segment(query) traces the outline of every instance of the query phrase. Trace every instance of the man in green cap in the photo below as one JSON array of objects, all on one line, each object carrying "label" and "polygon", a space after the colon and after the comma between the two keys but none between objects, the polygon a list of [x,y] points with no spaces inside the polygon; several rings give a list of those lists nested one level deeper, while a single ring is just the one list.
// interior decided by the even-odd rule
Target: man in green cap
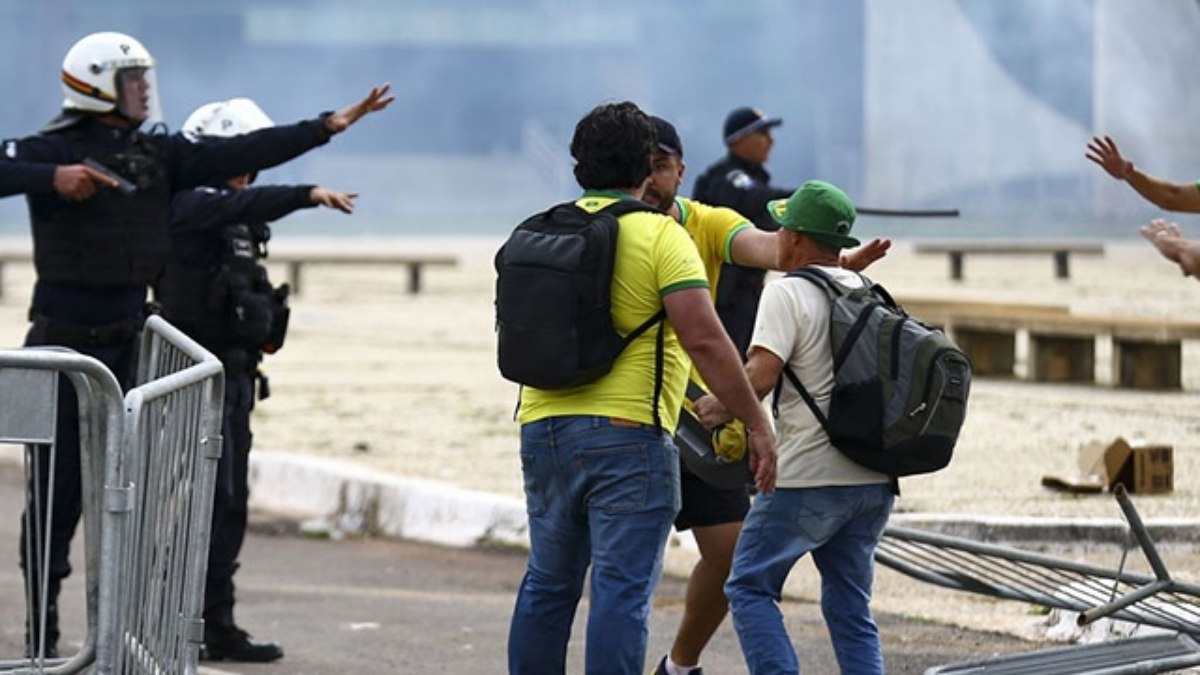
[{"label": "man in green cap", "polygon": [[[800,673],[798,660],[776,603],[789,572],[801,557],[810,552],[822,578],[821,605],[842,673],[868,674],[884,672],[879,633],[870,611],[874,551],[890,513],[894,497],[888,476],[861,467],[837,450],[795,388],[782,387],[777,404],[778,473],[775,493],[759,495],[752,505],[736,547],[731,575],[725,586],[733,622],[751,673]],[[834,379],[829,333],[829,303],[824,292],[807,279],[786,276],[765,286],[754,328],[746,370],[759,398],[773,390],[786,363],[805,385],[823,411],[827,412]],[[862,277],[838,264],[842,249],[860,244],[851,234],[857,211],[843,191],[826,182],[809,181],[786,200],[771,201],[767,210],[780,225],[779,256],[783,270],[812,265],[846,287],[862,286]],[[729,417],[714,398],[705,397],[697,406],[704,424],[716,425]]]},{"label": "man in green cap", "polygon": [[[682,461],[680,466],[681,508],[673,523],[677,532],[691,531],[700,556],[689,577],[683,616],[670,650],[653,671],[653,675],[704,675],[700,665],[702,653],[727,614],[727,602],[723,591],[741,525],[750,508],[750,496],[746,486],[731,488],[709,484]],[[705,268],[714,302],[723,273],[731,268],[729,263],[765,270],[781,270],[777,242],[780,237],[776,227],[768,231],[754,227],[746,217],[728,208],[711,206],[678,196],[685,169],[681,139],[675,127],[663,118],[651,116],[656,128],[657,146],[651,157],[651,175],[642,200],[669,214],[681,224],[695,244]],[[853,250],[843,251],[841,265],[859,272],[886,254],[892,241],[876,238]],[[746,327],[745,341],[749,340],[752,323]],[[726,465],[731,472],[739,469],[738,465]],[[691,457],[681,452],[681,458]]]}]

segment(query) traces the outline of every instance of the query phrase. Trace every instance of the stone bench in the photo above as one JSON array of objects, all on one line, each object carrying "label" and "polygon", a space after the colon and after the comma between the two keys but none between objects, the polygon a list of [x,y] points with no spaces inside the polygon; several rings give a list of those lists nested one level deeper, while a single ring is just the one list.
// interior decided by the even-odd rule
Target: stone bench
[{"label": "stone bench", "polygon": [[[1013,376],[1016,360],[1016,330],[1007,322],[1010,317],[1033,317],[1067,315],[1070,311],[1068,305],[924,296],[900,296],[896,299],[908,313],[925,323],[944,329],[972,360],[973,373],[982,376]],[[999,324],[999,328],[993,327],[992,320]]]},{"label": "stone bench", "polygon": [[406,254],[383,251],[330,251],[272,250],[264,262],[268,264],[281,264],[287,267],[287,279],[293,294],[300,294],[302,289],[301,272],[303,267],[309,265],[347,265],[356,266],[367,265],[406,266],[408,271],[408,292],[412,294],[420,293],[422,284],[422,272],[425,267],[455,267],[458,263],[456,256],[440,254]]},{"label": "stone bench", "polygon": [[[414,294],[421,291],[423,269],[430,266],[453,267],[459,263],[455,256],[440,254],[413,254],[379,251],[296,250],[271,251],[264,263],[285,265],[287,269],[287,279],[293,294],[300,294],[302,285],[302,268],[307,265],[375,265],[406,266],[408,271],[408,292]],[[3,277],[4,267],[9,263],[31,264],[33,255],[29,249],[0,249],[0,298],[4,290]]]},{"label": "stone bench", "polygon": [[1181,388],[1182,340],[1200,339],[1200,320],[1153,316],[1082,314],[1071,313],[1065,305],[899,297],[899,301],[909,313],[927,323],[942,327],[972,360],[974,372],[979,375],[1013,376],[1017,333],[1024,331],[1029,336],[1028,379],[1042,382],[1091,383],[1095,381],[1096,341],[1101,338],[1112,339],[1112,383],[1117,386],[1144,389],[1177,389]]},{"label": "stone bench", "polygon": [[1069,278],[1069,255],[1102,255],[1104,251],[1103,243],[1069,240],[939,240],[918,242],[914,244],[914,252],[918,254],[945,254],[949,256],[949,271],[951,280],[961,280],[963,276],[963,259],[966,254],[987,255],[1025,255],[1048,254],[1053,257],[1056,278],[1063,279]]}]

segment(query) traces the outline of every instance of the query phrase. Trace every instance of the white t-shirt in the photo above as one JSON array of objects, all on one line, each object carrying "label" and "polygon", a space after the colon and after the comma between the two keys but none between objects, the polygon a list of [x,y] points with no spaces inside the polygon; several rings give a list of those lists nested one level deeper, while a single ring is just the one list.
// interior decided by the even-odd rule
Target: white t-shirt
[{"label": "white t-shirt", "polygon": [[[771,282],[763,289],[750,349],[761,348],[773,353],[786,363],[805,386],[823,412],[827,412],[834,381],[829,331],[829,303],[824,292],[811,282],[803,278],[785,277]],[[859,466],[832,446],[827,435],[794,386],[785,377],[779,400],[779,416],[776,422],[779,456],[777,486],[787,488],[856,485],[889,482],[888,476]],[[858,274],[840,268],[820,266],[822,270],[844,285],[854,287],[863,285]]]}]

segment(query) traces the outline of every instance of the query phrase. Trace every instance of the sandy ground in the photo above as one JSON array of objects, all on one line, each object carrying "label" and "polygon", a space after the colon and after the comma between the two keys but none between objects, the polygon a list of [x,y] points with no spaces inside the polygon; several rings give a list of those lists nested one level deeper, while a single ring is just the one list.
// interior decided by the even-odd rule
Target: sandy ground
[{"label": "sandy ground", "polygon": [[[315,267],[305,271],[306,295],[296,300],[287,346],[265,362],[274,395],[255,414],[258,448],[345,457],[394,473],[447,481],[464,487],[520,496],[521,486],[513,414],[518,388],[502,379],[495,368],[491,257],[496,241],[413,241],[412,250],[458,250],[463,264],[454,270],[429,269],[424,293],[407,295],[403,269]],[[1040,487],[1041,476],[1072,468],[1078,447],[1087,441],[1125,436],[1175,445],[1175,492],[1168,496],[1141,496],[1136,503],[1145,517],[1189,516],[1200,512],[1200,415],[1200,344],[1185,346],[1185,392],[1155,393],[1096,386],[1062,386],[990,379],[975,382],[967,424],[951,467],[940,473],[905,480],[902,511],[929,512],[1110,517],[1118,515],[1109,497],[1066,497]],[[965,283],[947,283],[943,257],[911,255],[904,246],[874,268],[872,276],[899,292],[1069,303],[1074,310],[1200,317],[1200,284],[1181,277],[1146,246],[1131,242],[1113,247],[1107,257],[1074,259],[1072,280],[1055,281],[1049,256],[967,258]],[[1102,345],[1097,360],[1103,377],[1108,363]]]},{"label": "sandy ground", "polygon": [[[520,497],[521,485],[514,411],[518,387],[501,379],[495,367],[491,259],[499,239],[289,240],[283,233],[274,246],[304,248],[321,246],[457,253],[460,266],[426,270],[424,292],[411,296],[406,289],[407,271],[401,268],[313,266],[304,270],[305,294],[295,298],[286,348],[265,360],[273,396],[259,404],[254,419],[257,448],[348,459],[388,473],[443,481],[467,488]],[[992,379],[975,380],[968,420],[951,467],[935,475],[905,479],[899,511],[1081,517],[1119,517],[1114,501],[1108,496],[1073,497],[1041,488],[1041,476],[1070,469],[1080,444],[1123,436],[1170,444],[1175,448],[1175,491],[1170,495],[1134,497],[1143,518],[1194,517],[1200,510],[1200,344],[1184,344],[1184,392],[1154,393],[1099,386],[1065,386]],[[1140,240],[1109,244],[1105,257],[1074,257],[1071,280],[1055,280],[1050,256],[967,257],[965,282],[950,283],[944,256],[915,256],[903,241],[870,274],[896,293],[1067,303],[1074,311],[1200,318],[1200,284],[1183,277]],[[882,609],[1030,635],[1031,608],[926,588],[887,570],[880,572],[878,605]],[[24,265],[6,267],[0,313],[0,345],[20,345],[33,272]],[[1115,566],[1118,551],[1070,552]],[[1193,551],[1171,554],[1178,567],[1195,568]],[[1099,345],[1098,374],[1107,379],[1107,345]],[[911,603],[915,596],[929,600],[919,607]]]}]

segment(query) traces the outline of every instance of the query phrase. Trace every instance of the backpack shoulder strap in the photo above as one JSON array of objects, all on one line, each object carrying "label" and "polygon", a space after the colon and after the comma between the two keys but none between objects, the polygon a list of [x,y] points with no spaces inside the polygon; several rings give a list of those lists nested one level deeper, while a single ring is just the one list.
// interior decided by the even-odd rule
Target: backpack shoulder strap
[{"label": "backpack shoulder strap", "polygon": [[662,215],[667,215],[663,211],[651,205],[639,200],[633,199],[620,199],[595,212],[611,214],[615,219],[631,213],[640,212],[647,212]]},{"label": "backpack shoulder strap", "polygon": [[839,297],[845,294],[846,289],[823,270],[812,266],[805,266],[796,269],[788,273],[787,277],[801,278],[809,281],[817,286],[829,296],[831,300],[836,297]]},{"label": "backpack shoulder strap", "polygon": [[[655,366],[654,389],[651,404],[655,428],[661,432],[663,428],[658,410],[663,384],[664,358],[664,326],[666,315],[665,309],[660,309],[623,338],[623,349],[652,327],[658,325],[655,347]],[[594,217],[603,214],[611,216],[615,223],[621,216],[637,212],[647,212],[667,215],[662,211],[639,200],[631,199],[619,199],[590,215]]]},{"label": "backpack shoulder strap", "polygon": [[783,383],[785,377],[797,390],[804,401],[827,434],[829,433],[827,417],[820,409],[815,400],[805,387],[792,369],[785,362],[774,389],[772,400],[772,412],[777,419],[779,415],[778,405]]}]

